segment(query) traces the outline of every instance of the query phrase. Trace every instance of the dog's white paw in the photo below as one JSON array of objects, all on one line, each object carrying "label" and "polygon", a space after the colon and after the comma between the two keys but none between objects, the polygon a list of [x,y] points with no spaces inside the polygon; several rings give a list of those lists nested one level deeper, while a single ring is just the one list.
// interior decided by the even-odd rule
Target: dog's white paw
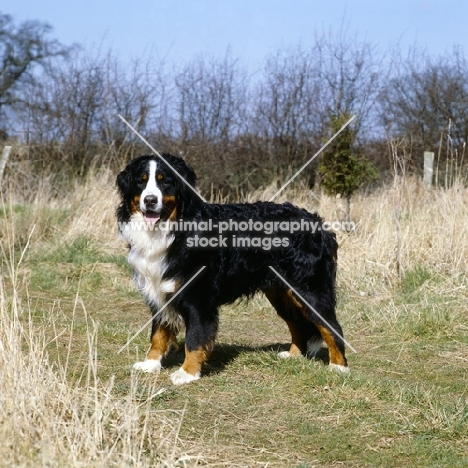
[{"label": "dog's white paw", "polygon": [[333,370],[343,373],[350,373],[350,369],[348,366],[344,366],[336,364],[330,363],[329,366],[330,369]]},{"label": "dog's white paw", "polygon": [[161,369],[161,361],[159,360],[150,359],[144,361],[138,362],[133,365],[133,369],[136,370],[148,373],[159,373]]},{"label": "dog's white paw", "polygon": [[191,382],[192,381],[200,379],[200,373],[198,373],[194,375],[187,373],[182,367],[170,375],[171,381],[172,381],[174,385],[180,385]]},{"label": "dog's white paw", "polygon": [[291,357],[292,357],[290,353],[288,352],[290,351],[282,351],[278,353],[278,357],[284,359]]}]

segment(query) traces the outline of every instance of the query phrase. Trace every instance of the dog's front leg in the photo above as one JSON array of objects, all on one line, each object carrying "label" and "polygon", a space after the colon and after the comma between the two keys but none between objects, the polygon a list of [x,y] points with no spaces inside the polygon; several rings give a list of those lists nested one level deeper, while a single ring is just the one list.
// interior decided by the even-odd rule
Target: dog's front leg
[{"label": "dog's front leg", "polygon": [[158,373],[161,369],[161,360],[168,350],[171,343],[176,344],[176,331],[168,325],[164,323],[159,323],[153,320],[152,328],[151,345],[145,361],[138,362],[133,365],[133,369],[151,373]]},{"label": "dog's front leg", "polygon": [[189,318],[186,322],[186,331],[185,358],[181,367],[170,376],[172,381],[176,386],[200,379],[202,366],[208,359],[213,349],[215,341],[218,325],[218,319],[217,310],[208,315],[205,310],[202,318],[194,307],[190,309]]}]

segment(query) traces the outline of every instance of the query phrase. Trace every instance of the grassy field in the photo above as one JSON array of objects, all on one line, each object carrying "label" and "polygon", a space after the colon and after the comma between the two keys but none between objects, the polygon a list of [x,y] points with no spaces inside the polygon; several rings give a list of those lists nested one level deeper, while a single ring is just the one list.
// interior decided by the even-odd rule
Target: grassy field
[{"label": "grassy field", "polygon": [[[357,352],[346,351],[352,372],[346,376],[331,372],[325,364],[326,350],[314,361],[304,358],[285,360],[277,357],[277,351],[286,349],[289,338],[286,327],[262,296],[222,308],[218,343],[201,380],[181,387],[173,387],[168,376],[184,360],[181,351],[169,356],[159,377],[131,373],[131,365],[146,354],[149,331],[142,332],[122,354],[116,353],[150,316],[134,287],[125,258],[125,245],[118,239],[114,216],[116,196],[111,194],[115,175],[103,172],[71,188],[68,194],[58,198],[47,185],[28,203],[15,193],[0,207],[0,356],[2,360],[0,382],[0,466],[35,467],[211,466],[216,467],[468,467],[468,278],[468,190],[459,184],[446,191],[426,190],[415,179],[397,180],[393,185],[353,199],[351,215],[358,225],[354,233],[339,233],[338,314],[347,339]],[[296,188],[283,196],[283,200],[293,201],[333,221],[342,217],[340,201]],[[248,195],[251,200],[271,195],[268,190]]]}]

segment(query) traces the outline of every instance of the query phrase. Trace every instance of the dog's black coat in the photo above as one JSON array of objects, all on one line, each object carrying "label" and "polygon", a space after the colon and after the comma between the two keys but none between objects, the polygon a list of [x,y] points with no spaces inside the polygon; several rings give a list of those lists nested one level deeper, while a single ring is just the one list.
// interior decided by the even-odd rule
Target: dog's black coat
[{"label": "dog's black coat", "polygon": [[[292,334],[292,344],[304,355],[307,350],[307,342],[324,339],[329,349],[331,363],[343,368],[347,366],[341,328],[335,316],[335,285],[337,250],[335,235],[327,230],[318,229],[314,232],[297,232],[292,234],[278,230],[268,235],[255,231],[231,231],[223,233],[227,240],[228,247],[213,248],[189,247],[190,241],[197,235],[201,238],[219,237],[217,232],[197,231],[185,232],[173,231],[173,240],[164,255],[164,279],[176,281],[178,291],[202,266],[206,267],[196,279],[175,298],[171,305],[182,319],[186,329],[186,349],[188,353],[203,349],[207,358],[213,346],[218,326],[218,309],[220,305],[231,302],[242,296],[251,296],[258,291],[264,291],[279,314],[287,322]],[[140,210],[134,200],[138,200],[146,185],[141,179],[143,173],[147,173],[150,161],[156,161],[158,178],[157,185],[163,196],[163,206],[159,220],[185,221],[222,220],[294,221],[308,220],[321,226],[322,218],[288,203],[259,202],[248,204],[207,204],[174,172],[172,167],[194,188],[196,181],[195,173],[181,158],[163,153],[164,160],[155,156],[142,156],[132,161],[116,178],[121,200],[116,214],[120,223],[130,222],[133,215]],[[266,250],[261,247],[232,247],[233,237],[238,238],[277,237],[283,239],[283,245]],[[164,321],[157,314],[158,305],[148,302],[154,317],[152,338]],[[270,265],[292,286],[292,290],[271,270]],[[164,298],[169,299],[173,294],[167,294]],[[170,332],[176,334],[178,329]]]}]

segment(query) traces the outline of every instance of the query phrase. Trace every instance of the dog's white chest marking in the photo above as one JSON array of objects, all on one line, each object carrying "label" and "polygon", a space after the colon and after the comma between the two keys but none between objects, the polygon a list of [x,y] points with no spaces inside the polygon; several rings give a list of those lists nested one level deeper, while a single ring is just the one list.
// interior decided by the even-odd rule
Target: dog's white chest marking
[{"label": "dog's white chest marking", "polygon": [[[167,267],[167,253],[169,248],[174,240],[173,234],[155,229],[144,229],[145,223],[142,213],[136,213],[131,216],[129,226],[121,233],[130,246],[130,251],[128,255],[128,260],[134,271],[134,280],[139,290],[149,305],[156,310],[162,308],[167,301],[167,293],[172,293],[176,291],[176,279],[162,279]],[[177,330],[182,326],[181,317],[171,307],[167,307],[161,312],[160,321],[173,325]]]},{"label": "dog's white chest marking", "polygon": [[140,233],[144,235],[140,235],[134,236],[134,241],[127,259],[134,269],[135,280],[139,290],[151,304],[160,307],[163,305],[165,293],[170,293],[175,291],[175,280],[167,280],[163,281],[163,276],[167,268],[166,255],[167,251],[173,240],[173,236],[159,235],[149,236],[150,240],[140,239],[149,233]]}]

